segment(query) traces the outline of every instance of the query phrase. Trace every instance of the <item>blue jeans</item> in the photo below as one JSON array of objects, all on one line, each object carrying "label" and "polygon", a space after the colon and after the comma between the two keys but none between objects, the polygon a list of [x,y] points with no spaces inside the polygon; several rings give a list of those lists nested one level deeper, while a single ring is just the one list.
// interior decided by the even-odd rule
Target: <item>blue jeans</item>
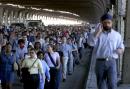
[{"label": "blue jeans", "polygon": [[107,86],[107,89],[116,89],[117,87],[117,72],[116,63],[116,59],[112,59],[108,61],[103,61],[99,60],[101,61],[97,60],[96,65],[96,71],[97,83],[98,89],[106,89]]}]

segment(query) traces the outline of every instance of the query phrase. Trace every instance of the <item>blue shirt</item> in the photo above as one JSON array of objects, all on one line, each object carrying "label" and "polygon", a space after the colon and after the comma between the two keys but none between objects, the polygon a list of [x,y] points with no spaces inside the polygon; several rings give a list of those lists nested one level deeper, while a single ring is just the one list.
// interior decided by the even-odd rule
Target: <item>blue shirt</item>
[{"label": "blue shirt", "polygon": [[[49,81],[50,79],[50,71],[49,73],[50,69],[49,66],[47,64],[44,60],[41,60],[42,64],[42,67],[45,74],[45,76]],[[40,82],[44,82],[43,78],[40,76]]]},{"label": "blue shirt", "polygon": [[77,44],[76,43],[74,44],[73,42],[72,46],[73,50],[78,50]]},{"label": "blue shirt", "polygon": [[18,40],[16,39],[15,38],[12,42],[12,49],[15,50],[16,50],[16,49],[18,46]]},{"label": "blue shirt", "polygon": [[63,53],[64,58],[65,57],[69,57],[69,53],[71,49],[69,48],[71,48],[70,45],[69,46],[66,42],[65,44],[61,44],[60,48],[60,52],[61,50]]},{"label": "blue shirt", "polygon": [[26,58],[25,57],[25,54],[29,53],[28,52],[28,50],[26,46],[22,49],[18,47],[16,50],[16,52],[17,60],[22,59]]},{"label": "blue shirt", "polygon": [[35,36],[28,36],[28,41],[30,42],[34,42],[35,40]]},{"label": "blue shirt", "polygon": [[[42,64],[42,67],[45,74],[44,76],[45,76],[47,80],[50,80],[50,71],[49,73],[50,69],[49,66],[47,64],[44,60],[41,60]],[[40,82],[39,89],[44,89],[45,80],[43,78],[41,74],[40,75]]]},{"label": "blue shirt", "polygon": [[4,53],[3,52],[0,56],[0,78],[2,82],[12,82],[14,78],[13,64],[15,60],[14,61],[14,56],[12,54],[8,55],[7,55]]},{"label": "blue shirt", "polygon": [[102,32],[98,38],[95,38],[93,34],[90,35],[88,42],[90,45],[95,47],[96,53],[96,58],[113,58],[117,59],[118,58],[118,54],[116,53],[116,49],[120,48],[123,49],[124,49],[124,46],[122,38],[120,34],[114,30],[112,28],[111,32],[107,33],[109,32]]}]

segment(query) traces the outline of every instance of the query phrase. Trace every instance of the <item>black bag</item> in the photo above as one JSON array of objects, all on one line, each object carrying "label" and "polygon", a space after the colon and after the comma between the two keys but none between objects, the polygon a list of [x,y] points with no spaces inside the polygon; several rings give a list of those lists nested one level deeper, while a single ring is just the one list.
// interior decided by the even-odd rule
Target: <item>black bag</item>
[{"label": "black bag", "polygon": [[21,82],[23,82],[29,80],[30,76],[29,68],[25,67],[21,69],[22,74],[21,76],[22,78],[21,77]]},{"label": "black bag", "polygon": [[26,81],[30,79],[30,74],[29,69],[31,69],[36,61],[38,60],[36,59],[30,68],[24,67],[21,69],[22,74],[21,77],[22,77],[21,82],[22,82]]}]

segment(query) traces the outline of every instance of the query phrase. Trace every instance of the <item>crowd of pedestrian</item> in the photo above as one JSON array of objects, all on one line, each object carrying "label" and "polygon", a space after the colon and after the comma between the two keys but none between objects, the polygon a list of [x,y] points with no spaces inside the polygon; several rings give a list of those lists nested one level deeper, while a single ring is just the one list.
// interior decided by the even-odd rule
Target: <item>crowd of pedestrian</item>
[{"label": "crowd of pedestrian", "polygon": [[[3,89],[12,89],[12,85],[14,81],[14,73],[17,73],[17,76],[23,84],[23,88],[26,89],[59,89],[59,87],[61,80],[66,83],[67,75],[72,75],[75,69],[75,66],[80,64],[80,60],[82,59],[82,51],[84,47],[88,47],[87,43],[87,39],[90,32],[89,28],[85,26],[47,26],[43,28],[45,29],[29,28],[27,29],[13,26],[8,29],[7,28],[7,27],[3,25],[4,26],[0,26],[0,77],[2,88]],[[14,67],[18,67],[19,68],[14,68]]]}]

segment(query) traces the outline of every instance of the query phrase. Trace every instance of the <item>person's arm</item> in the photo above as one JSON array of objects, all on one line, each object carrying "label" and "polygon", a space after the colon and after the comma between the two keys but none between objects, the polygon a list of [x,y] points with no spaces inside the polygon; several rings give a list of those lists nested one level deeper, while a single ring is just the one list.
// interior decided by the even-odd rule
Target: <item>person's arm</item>
[{"label": "person's arm", "polygon": [[48,81],[49,83],[50,79],[50,69],[48,65],[46,63],[46,69],[45,74]]},{"label": "person's arm", "polygon": [[2,47],[0,43],[0,45],[0,52],[1,54],[1,49]]},{"label": "person's arm", "polygon": [[59,47],[59,50],[63,52],[63,49],[61,44]]},{"label": "person's arm", "polygon": [[103,24],[99,24],[99,25],[94,33],[94,38],[98,38],[103,30],[102,25]]},{"label": "person's arm", "polygon": [[38,67],[39,71],[42,76],[43,80],[45,80],[45,74],[44,73],[42,64],[40,60],[39,59],[35,59],[38,61]]},{"label": "person's arm", "polygon": [[34,48],[34,44],[33,46],[32,42],[28,42],[30,43],[28,44]]},{"label": "person's arm", "polygon": [[41,74],[45,74],[44,73],[41,61],[39,59],[35,59],[38,61],[38,68]]},{"label": "person's arm", "polygon": [[20,66],[22,63],[22,58],[20,54],[20,51],[19,50],[21,49],[17,48],[16,49],[16,53],[17,61],[19,64]]},{"label": "person's arm", "polygon": [[91,33],[88,37],[87,43],[91,46],[95,46],[97,41],[99,37],[102,32],[103,29],[101,24],[99,24],[99,25],[94,33]]},{"label": "person's arm", "polygon": [[72,51],[77,51],[77,49],[72,49]]},{"label": "person's arm", "polygon": [[56,69],[59,69],[60,67],[60,57],[58,52],[57,55],[57,60],[56,61],[57,65]]},{"label": "person's arm", "polygon": [[22,65],[21,63],[21,68],[27,67],[26,66],[26,61],[29,59],[25,60],[27,59],[23,60]]},{"label": "person's arm", "polygon": [[118,55],[122,55],[124,53],[124,49],[122,48],[118,48],[117,47],[116,52]]},{"label": "person's arm", "polygon": [[117,49],[115,51],[118,55],[122,55],[124,52],[125,46],[124,48],[123,40],[120,35],[118,42],[117,43]]}]

